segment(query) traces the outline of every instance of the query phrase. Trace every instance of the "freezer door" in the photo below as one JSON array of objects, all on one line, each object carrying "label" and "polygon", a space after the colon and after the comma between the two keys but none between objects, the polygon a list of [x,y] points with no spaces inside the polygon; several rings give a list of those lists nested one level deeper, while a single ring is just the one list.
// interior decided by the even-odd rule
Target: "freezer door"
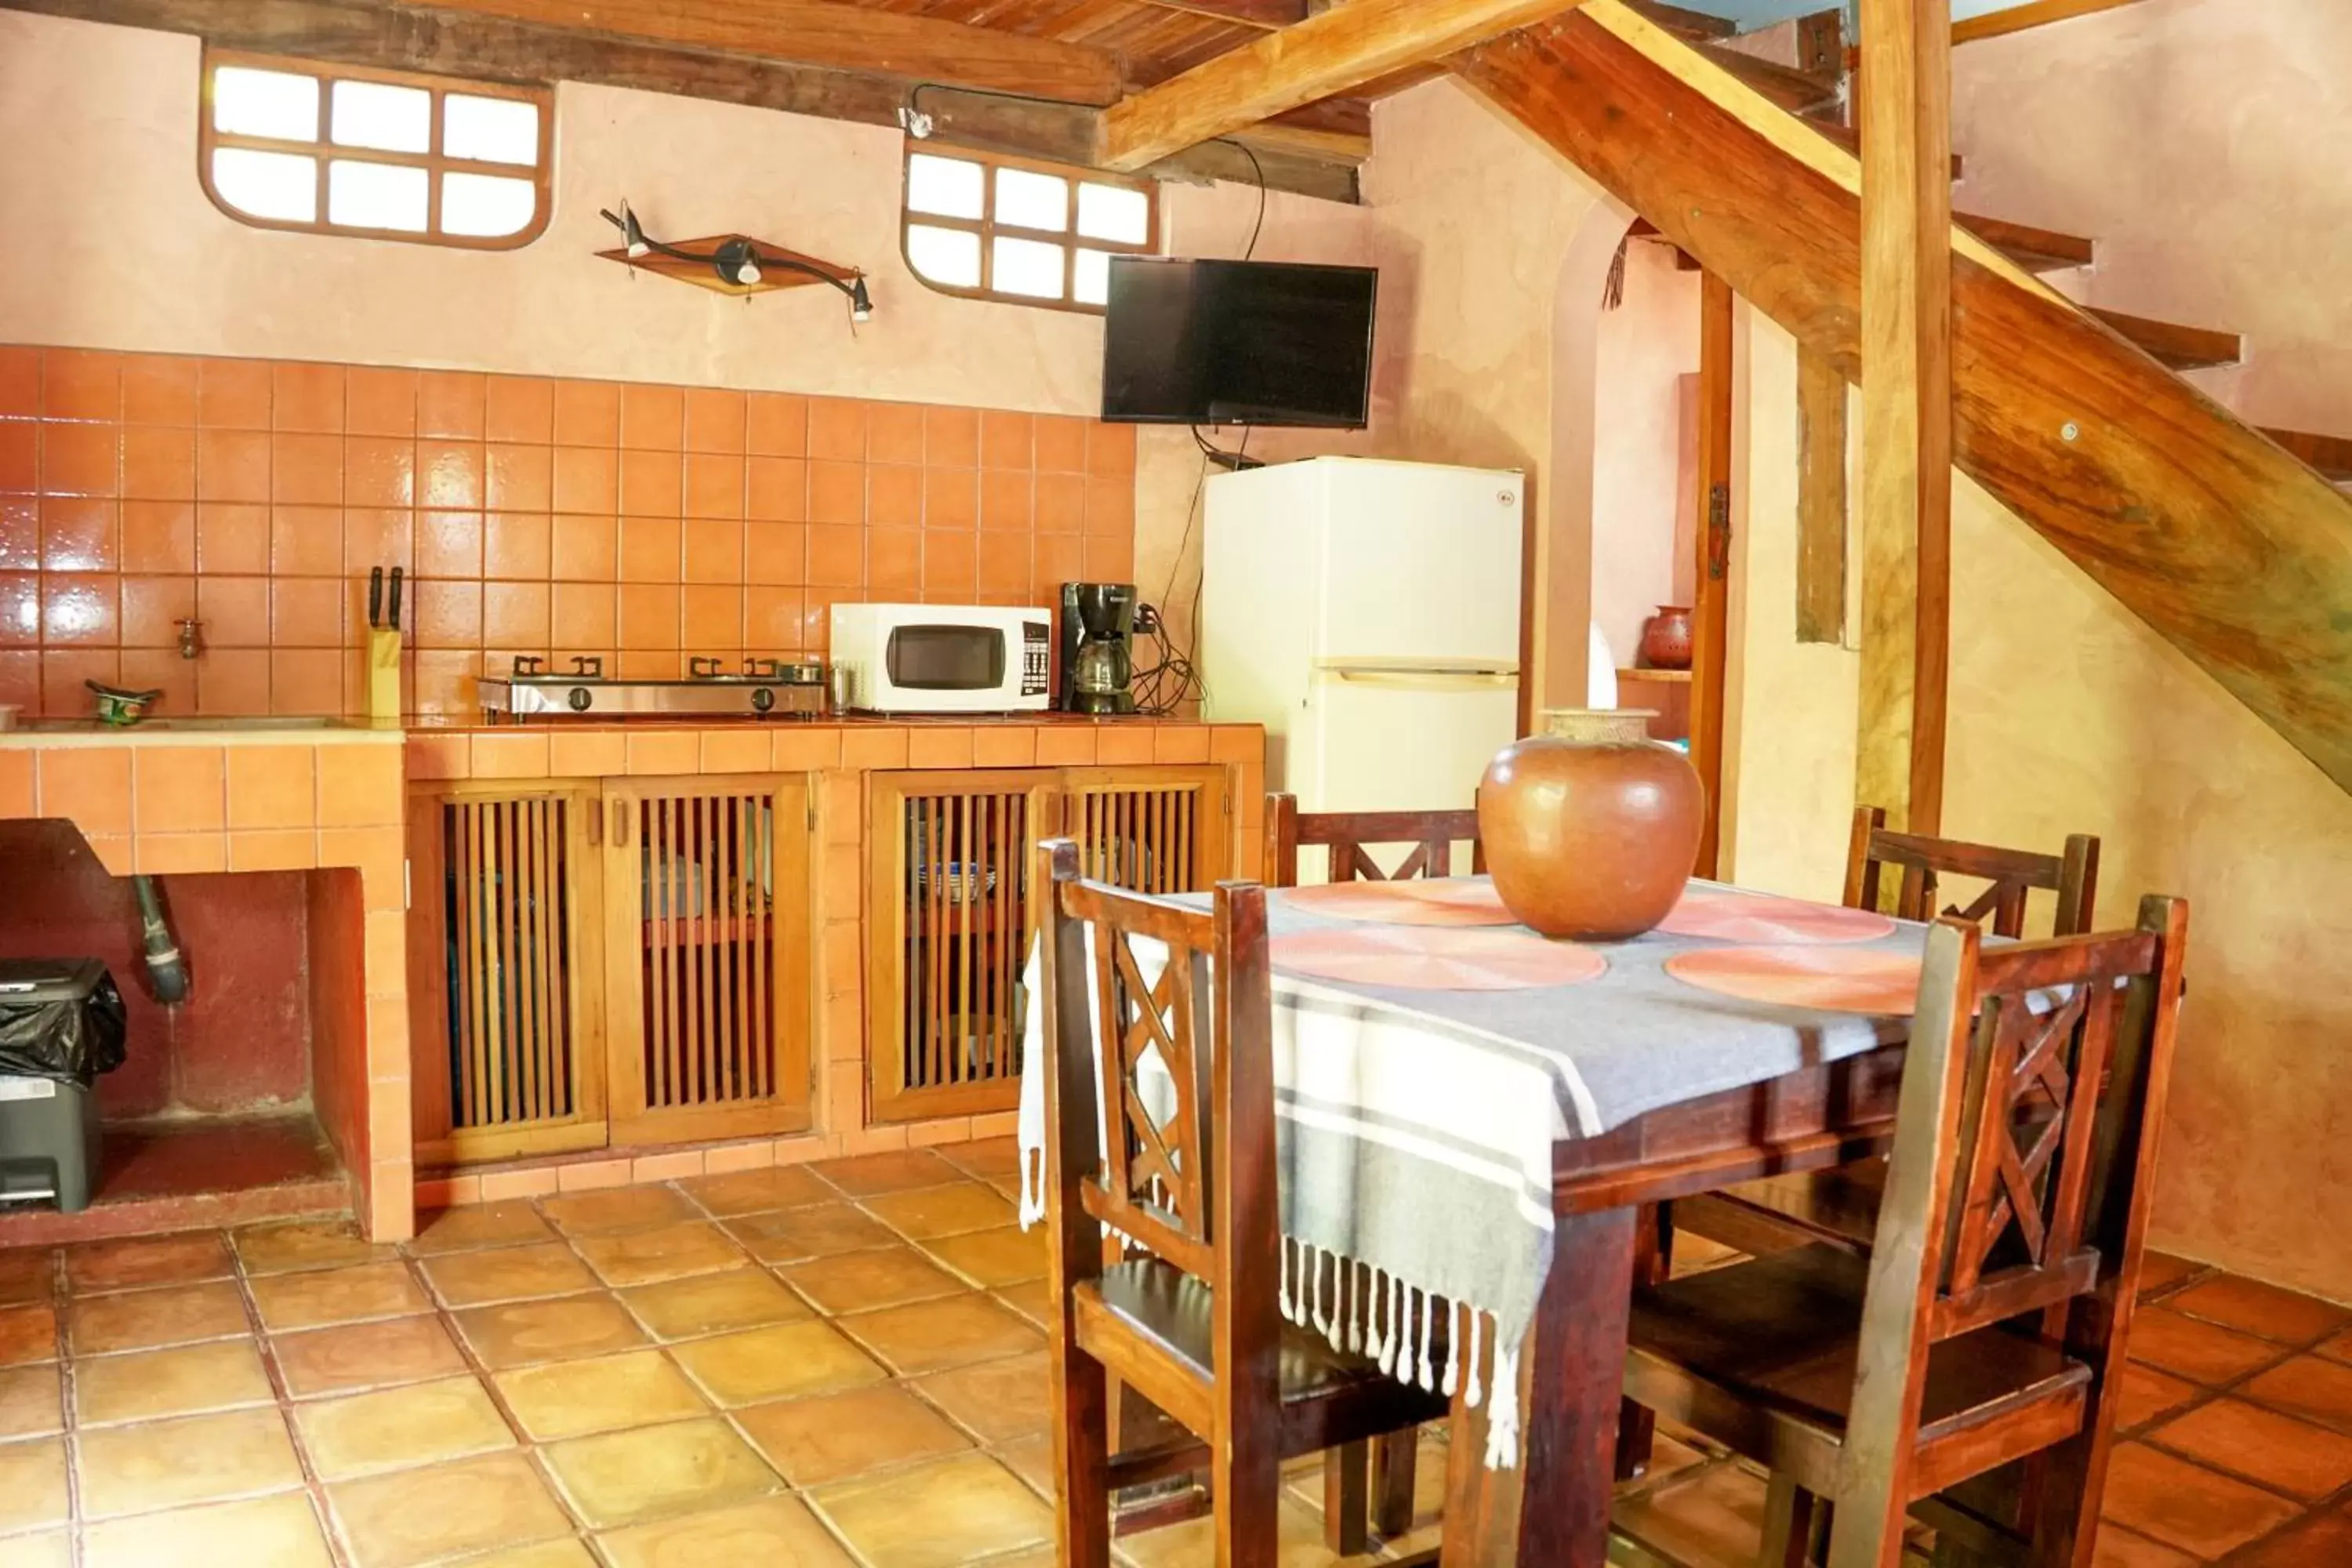
[{"label": "freezer door", "polygon": [[1518,473],[1386,462],[1320,464],[1327,486],[1318,658],[1347,659],[1402,658],[1511,660],[1518,657],[1525,484]]},{"label": "freezer door", "polygon": [[1426,660],[1320,667],[1312,684],[1305,723],[1293,730],[1286,785],[1298,795],[1301,811],[1416,811],[1470,807],[1487,763],[1517,737],[1518,692],[1516,668],[1507,664],[1449,667]]}]

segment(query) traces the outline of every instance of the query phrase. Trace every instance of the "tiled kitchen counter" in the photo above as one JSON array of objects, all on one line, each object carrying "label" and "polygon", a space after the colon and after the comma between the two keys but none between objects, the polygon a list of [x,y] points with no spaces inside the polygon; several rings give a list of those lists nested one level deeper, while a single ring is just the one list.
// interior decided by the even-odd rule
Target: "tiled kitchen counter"
[{"label": "tiled kitchen counter", "polygon": [[313,1020],[312,1059],[318,1115],[353,1183],[354,1210],[377,1240],[404,1239],[414,1227],[406,1006],[401,731],[351,722],[314,726],[36,730],[0,733],[0,818],[48,818],[71,822],[111,874],[170,876],[251,871],[350,871],[314,879],[311,904],[313,953],[331,962],[317,993],[328,1005]]}]

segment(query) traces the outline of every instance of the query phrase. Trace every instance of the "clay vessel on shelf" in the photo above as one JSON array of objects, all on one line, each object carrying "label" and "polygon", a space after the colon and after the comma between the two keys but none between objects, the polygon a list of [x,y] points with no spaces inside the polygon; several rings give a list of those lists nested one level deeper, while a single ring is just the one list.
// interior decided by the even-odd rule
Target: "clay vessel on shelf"
[{"label": "clay vessel on shelf", "polygon": [[1648,710],[1556,710],[1543,714],[1543,733],[1513,743],[1496,757],[1485,774],[1477,800],[1480,836],[1497,895],[1516,919],[1546,936],[1599,941],[1627,940],[1654,928],[1674,908],[1694,869],[1702,830],[1705,789],[1685,753],[1647,737]]},{"label": "clay vessel on shelf", "polygon": [[1657,613],[1644,621],[1639,649],[1641,658],[1648,668],[1667,670],[1688,670],[1693,662],[1693,630],[1689,607],[1661,605]]}]

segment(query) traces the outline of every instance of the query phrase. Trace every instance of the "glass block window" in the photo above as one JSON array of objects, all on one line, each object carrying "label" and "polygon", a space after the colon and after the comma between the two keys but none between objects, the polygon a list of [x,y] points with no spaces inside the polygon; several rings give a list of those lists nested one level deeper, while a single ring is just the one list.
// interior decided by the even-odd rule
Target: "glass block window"
[{"label": "glass block window", "polygon": [[1097,312],[1106,305],[1108,260],[1112,255],[1152,255],[1160,250],[1155,184],[1084,170],[909,142],[908,146],[902,245],[908,267],[929,287],[951,294]]},{"label": "glass block window", "polygon": [[488,248],[515,248],[537,237],[548,223],[552,95],[547,89],[208,50],[204,64],[199,168],[209,197],[231,217],[259,226]]}]

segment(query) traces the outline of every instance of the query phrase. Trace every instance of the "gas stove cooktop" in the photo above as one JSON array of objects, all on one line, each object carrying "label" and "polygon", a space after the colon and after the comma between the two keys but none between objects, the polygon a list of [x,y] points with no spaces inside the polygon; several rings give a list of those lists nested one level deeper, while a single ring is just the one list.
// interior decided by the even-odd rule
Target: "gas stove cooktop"
[{"label": "gas stove cooktop", "polygon": [[518,719],[538,716],[623,717],[662,715],[746,715],[757,717],[822,717],[827,710],[826,670],[822,664],[759,658],[745,658],[740,669],[729,669],[722,659],[698,657],[689,660],[690,676],[681,679],[627,679],[605,677],[601,656],[573,657],[569,672],[548,671],[543,657],[516,656],[510,675],[480,681],[480,701],[487,713]]}]

